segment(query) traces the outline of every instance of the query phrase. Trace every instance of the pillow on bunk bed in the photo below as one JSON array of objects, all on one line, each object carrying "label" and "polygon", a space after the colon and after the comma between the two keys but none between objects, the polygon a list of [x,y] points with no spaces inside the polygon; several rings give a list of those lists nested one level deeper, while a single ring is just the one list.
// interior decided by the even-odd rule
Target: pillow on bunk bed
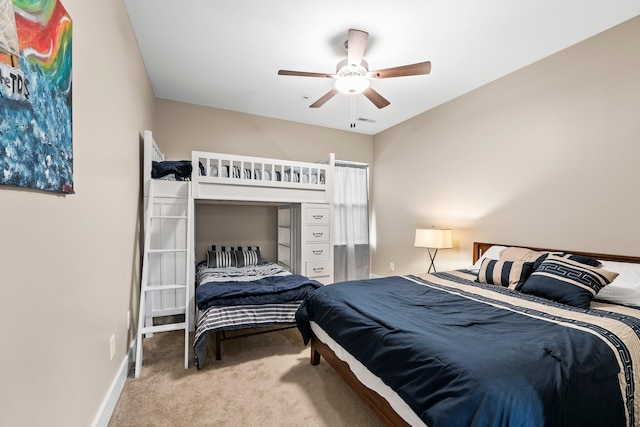
[{"label": "pillow on bunk bed", "polygon": [[213,245],[211,250],[207,252],[207,267],[211,268],[232,267],[237,267],[236,254],[233,250],[227,251],[225,247],[222,247],[220,251],[217,251],[215,245]]},{"label": "pillow on bunk bed", "polygon": [[231,247],[212,245],[210,250],[207,253],[207,261],[206,263],[208,268],[235,267],[240,267],[255,266],[263,263],[259,246],[248,246],[244,248],[241,246],[229,246]]},{"label": "pillow on bunk bed", "polygon": [[237,267],[252,266],[258,265],[262,263],[262,260],[260,251],[260,247],[256,246],[257,247],[247,247],[244,251],[241,246],[235,253]]}]

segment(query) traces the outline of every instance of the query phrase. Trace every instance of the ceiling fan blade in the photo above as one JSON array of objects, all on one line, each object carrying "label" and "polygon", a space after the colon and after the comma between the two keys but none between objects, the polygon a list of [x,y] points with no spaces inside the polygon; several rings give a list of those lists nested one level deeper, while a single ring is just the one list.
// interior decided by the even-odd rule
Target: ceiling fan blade
[{"label": "ceiling fan blade", "polygon": [[417,75],[429,74],[431,70],[431,62],[429,61],[419,63],[396,67],[373,71],[369,72],[368,76],[372,78],[384,78],[399,77]]},{"label": "ceiling fan blade", "polygon": [[376,106],[376,107],[380,109],[387,106],[391,103],[376,91],[370,87],[361,92]]},{"label": "ceiling fan blade", "polygon": [[311,103],[310,108],[318,108],[320,107],[330,99],[337,94],[338,90],[334,88],[328,92],[312,104]]},{"label": "ceiling fan blade", "polygon": [[348,58],[348,64],[357,66],[361,65],[368,38],[368,33],[360,30],[350,29],[348,32],[348,40],[347,44]]},{"label": "ceiling fan blade", "polygon": [[329,78],[333,78],[336,77],[332,74],[323,73],[307,72],[298,71],[284,70],[279,70],[277,75],[292,76],[312,77]]}]

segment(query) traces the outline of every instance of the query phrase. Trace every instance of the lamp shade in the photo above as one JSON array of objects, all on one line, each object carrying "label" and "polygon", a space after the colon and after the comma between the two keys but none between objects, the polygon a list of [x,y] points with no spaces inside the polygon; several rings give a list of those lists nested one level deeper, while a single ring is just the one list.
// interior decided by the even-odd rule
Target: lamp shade
[{"label": "lamp shade", "polygon": [[414,246],[438,249],[452,248],[452,234],[451,229],[438,229],[432,228],[430,229],[416,229],[415,240]]}]

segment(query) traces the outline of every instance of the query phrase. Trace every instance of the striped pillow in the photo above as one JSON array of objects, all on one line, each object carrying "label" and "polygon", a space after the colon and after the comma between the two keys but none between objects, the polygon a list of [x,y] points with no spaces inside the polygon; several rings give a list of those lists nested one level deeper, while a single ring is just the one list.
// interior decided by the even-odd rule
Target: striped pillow
[{"label": "striped pillow", "polygon": [[207,267],[211,268],[232,267],[236,267],[236,255],[234,251],[221,251],[207,251]]},{"label": "striped pillow", "polygon": [[235,253],[235,255],[237,262],[237,267],[252,266],[259,265],[262,261],[260,251],[260,247],[248,247],[244,250],[240,246]]},{"label": "striped pillow", "polygon": [[511,289],[519,290],[522,285],[533,271],[533,262],[511,261],[484,259],[479,270],[477,282],[507,287]]},{"label": "striped pillow", "polygon": [[618,277],[618,273],[605,270],[570,259],[555,255],[549,255],[528,278],[521,288],[522,292],[538,296],[576,307],[589,308],[591,303],[598,291]]}]

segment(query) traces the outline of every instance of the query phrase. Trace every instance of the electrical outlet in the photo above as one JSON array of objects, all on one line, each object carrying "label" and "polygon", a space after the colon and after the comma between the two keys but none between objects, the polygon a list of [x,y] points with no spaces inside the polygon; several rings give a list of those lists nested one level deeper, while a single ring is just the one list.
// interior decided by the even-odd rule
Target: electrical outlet
[{"label": "electrical outlet", "polygon": [[127,330],[128,332],[131,328],[131,314],[130,310],[128,311],[127,312]]},{"label": "electrical outlet", "polygon": [[390,272],[394,272],[395,270],[395,266],[394,262],[391,262],[389,265],[389,270]]},{"label": "electrical outlet", "polygon": [[116,349],[115,334],[111,336],[110,341],[110,358],[112,361],[115,355],[116,351]]}]

